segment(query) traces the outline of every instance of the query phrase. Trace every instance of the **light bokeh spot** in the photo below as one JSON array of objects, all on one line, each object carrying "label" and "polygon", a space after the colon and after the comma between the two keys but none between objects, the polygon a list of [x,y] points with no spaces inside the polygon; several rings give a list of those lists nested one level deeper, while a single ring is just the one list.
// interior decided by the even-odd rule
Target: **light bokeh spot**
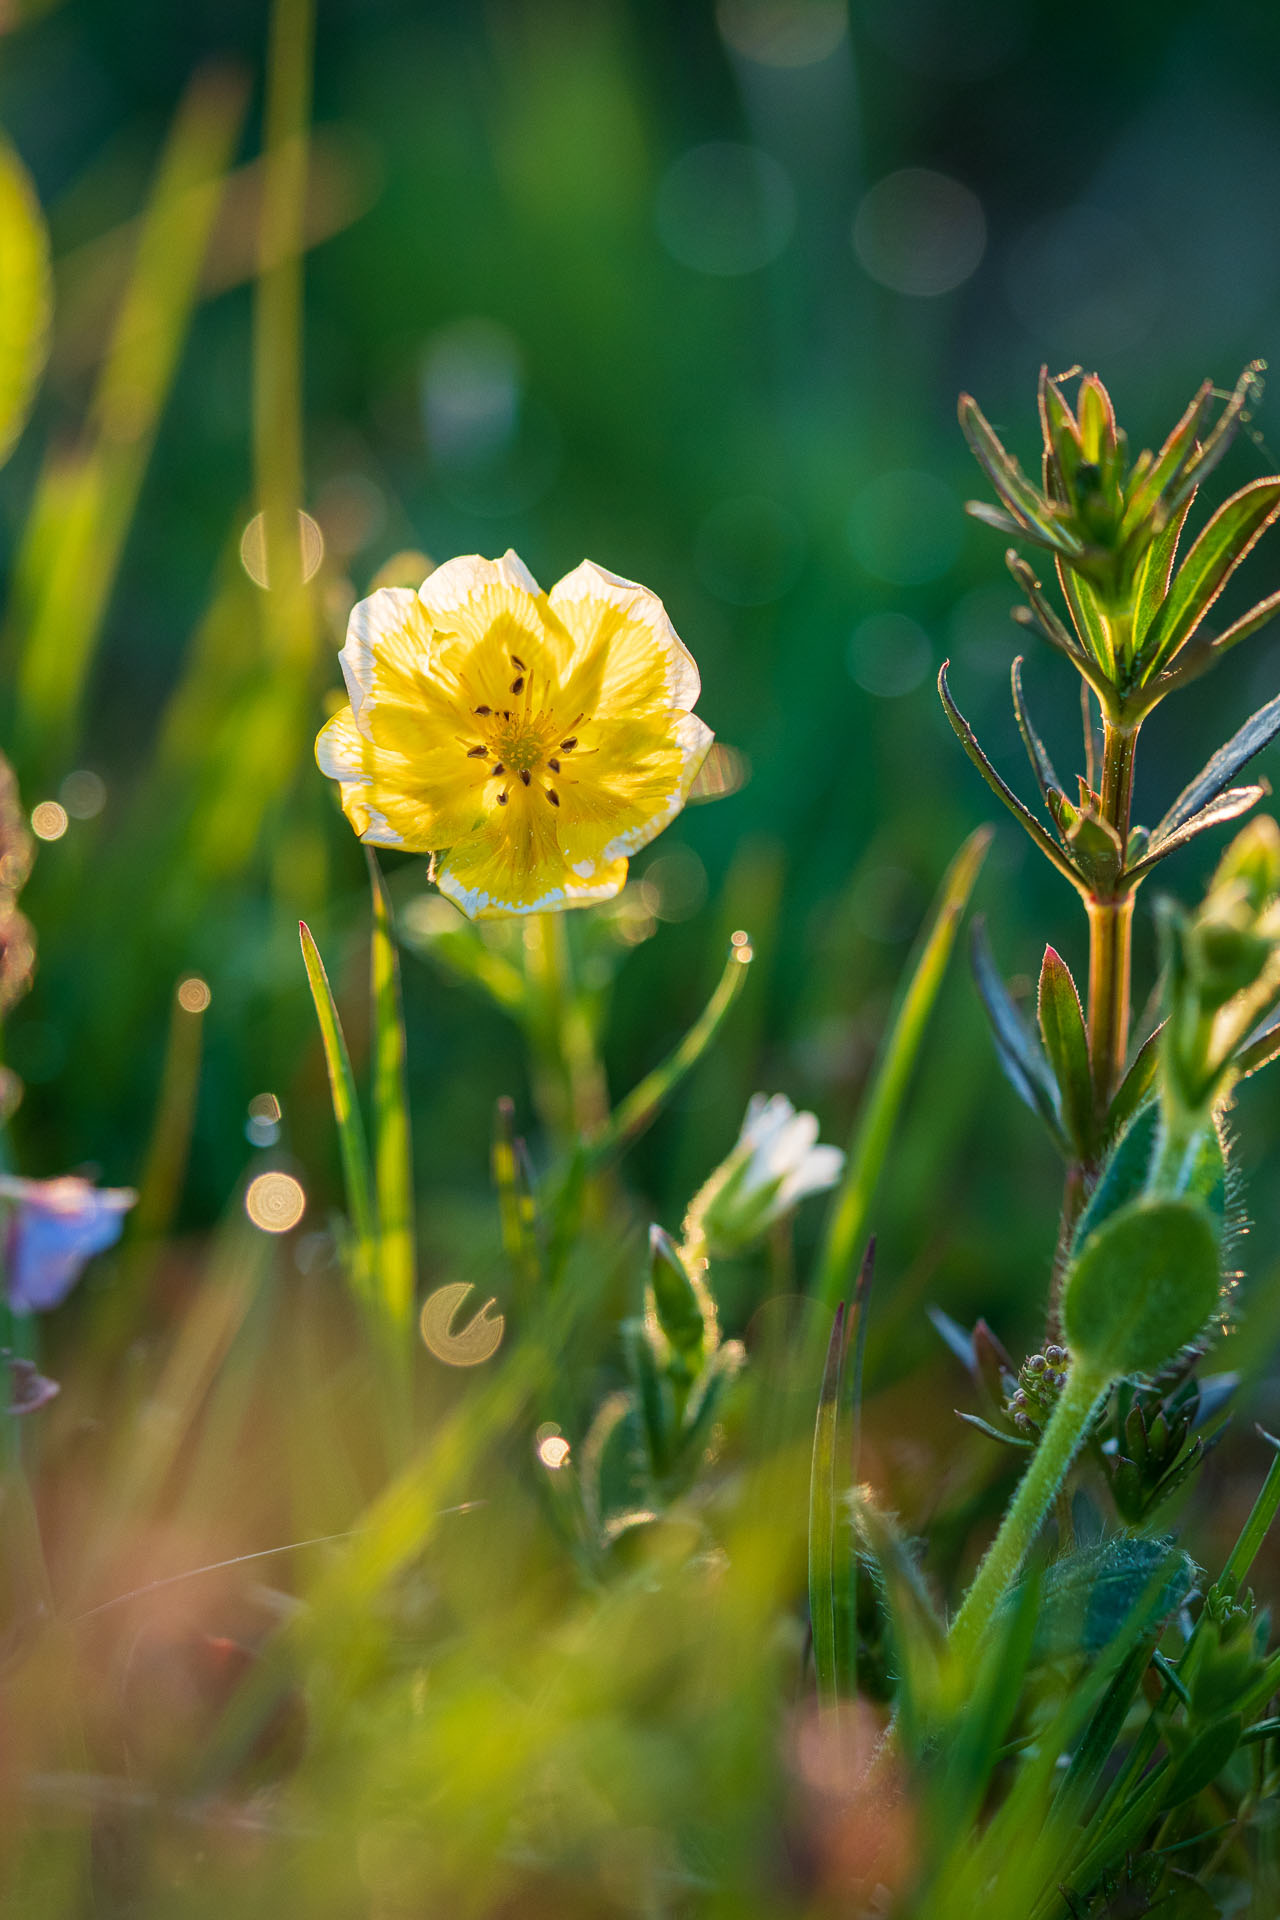
[{"label": "light bokeh spot", "polygon": [[916,621],[896,611],[885,611],[870,615],[855,628],[848,645],[847,662],[851,677],[866,691],[880,698],[894,698],[906,694],[921,684],[932,664],[932,647],[927,633]]},{"label": "light bokeh spot", "polygon": [[718,0],[716,19],[723,39],[734,51],[762,65],[778,68],[802,68],[829,57],[844,40],[847,29],[846,0]]},{"label": "light bokeh spot", "polygon": [[59,788],[59,799],[70,817],[81,819],[93,818],[102,811],[106,798],[106,785],[98,774],[88,769],[77,769],[67,775]]},{"label": "light bokeh spot", "polygon": [[687,151],[671,164],[659,184],[655,212],[658,234],[668,252],[681,264],[711,276],[734,277],[758,271],[778,258],[790,241],[796,222],[796,199],[791,180],[779,162],[757,147],[737,142],[711,142]]},{"label": "light bokeh spot", "polygon": [[505,1328],[504,1315],[491,1312],[496,1303],[491,1297],[460,1329],[455,1323],[463,1303],[473,1290],[470,1282],[454,1282],[442,1286],[429,1295],[420,1312],[420,1330],[424,1342],[433,1355],[445,1364],[458,1367],[479,1365],[493,1356],[501,1343]]},{"label": "light bokeh spot", "polygon": [[[265,590],[270,587],[265,514],[260,512],[249,521],[242,534],[240,545],[240,558],[245,571],[256,584]],[[312,580],[322,564],[325,548],[324,536],[318,523],[311,515],[299,510],[300,562],[303,582]]]},{"label": "light bokeh spot", "polygon": [[907,168],[884,177],[867,191],[859,206],[853,226],[853,246],[860,263],[873,279],[895,292],[917,297],[936,297],[955,289],[971,276],[982,259],[986,244],[986,222],[980,202],[966,186],[950,177],[925,168]]},{"label": "light bokeh spot", "polygon": [[189,975],[180,981],[177,990],[177,998],[180,1005],[187,1013],[197,1014],[205,1012],[211,1003],[211,990],[207,982],[199,975]]},{"label": "light bokeh spot", "polygon": [[69,819],[66,809],[57,801],[47,800],[39,803],[33,808],[30,818],[32,831],[41,840],[51,842],[60,839],[67,831]]},{"label": "light bokeh spot", "polygon": [[250,1182],[245,1195],[245,1210],[252,1223],[264,1232],[281,1233],[289,1231],[301,1221],[306,1208],[306,1194],[300,1182],[290,1174],[276,1170],[260,1174]]},{"label": "light bokeh spot", "polygon": [[556,1472],[567,1464],[571,1453],[570,1443],[561,1435],[552,1434],[542,1438],[537,1447],[538,1458],[545,1468]]}]

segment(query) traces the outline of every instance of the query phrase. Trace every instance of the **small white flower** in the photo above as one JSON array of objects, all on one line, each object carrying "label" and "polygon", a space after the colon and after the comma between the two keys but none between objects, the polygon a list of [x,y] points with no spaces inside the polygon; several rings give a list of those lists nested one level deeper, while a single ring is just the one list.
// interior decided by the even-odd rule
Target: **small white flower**
[{"label": "small white flower", "polygon": [[808,1195],[831,1189],[841,1176],[845,1157],[840,1149],[819,1143],[819,1122],[813,1113],[796,1111],[786,1096],[755,1094],[750,1101],[737,1143],[691,1203],[688,1227],[713,1252],[739,1251],[761,1237]]}]

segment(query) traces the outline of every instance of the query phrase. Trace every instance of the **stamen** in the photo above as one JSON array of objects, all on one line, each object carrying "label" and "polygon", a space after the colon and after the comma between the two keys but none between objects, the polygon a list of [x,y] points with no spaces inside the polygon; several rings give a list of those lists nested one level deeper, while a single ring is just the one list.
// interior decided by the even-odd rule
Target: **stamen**
[{"label": "stamen", "polygon": [[505,772],[504,764],[498,763],[492,767],[492,777],[501,777]]},{"label": "stamen", "polygon": [[519,674],[512,683],[510,691],[514,694],[519,694],[522,690],[525,683],[523,674]]},{"label": "stamen", "polygon": [[504,806],[508,804],[508,795],[506,791],[502,791],[497,797],[497,801],[500,806]]},{"label": "stamen", "polygon": [[517,656],[513,652],[510,656],[513,665],[518,670],[522,672],[526,671],[525,663]]},{"label": "stamen", "polygon": [[548,789],[546,791],[547,797],[553,806],[559,807],[561,805],[559,796],[554,790]]},{"label": "stamen", "polygon": [[487,716],[491,714],[492,710],[488,705],[480,705],[473,711],[480,716]]},{"label": "stamen", "polygon": [[560,751],[565,752],[573,751],[577,744],[577,736],[573,736],[560,742]]},{"label": "stamen", "polygon": [[547,762],[550,770],[556,773],[560,773],[560,763],[558,759],[552,758]]},{"label": "stamen", "polygon": [[473,747],[468,750],[467,757],[472,758],[483,757],[487,752],[487,747],[482,743]]},{"label": "stamen", "polygon": [[524,786],[528,787],[531,782],[531,772],[527,769],[520,769],[520,778]]}]

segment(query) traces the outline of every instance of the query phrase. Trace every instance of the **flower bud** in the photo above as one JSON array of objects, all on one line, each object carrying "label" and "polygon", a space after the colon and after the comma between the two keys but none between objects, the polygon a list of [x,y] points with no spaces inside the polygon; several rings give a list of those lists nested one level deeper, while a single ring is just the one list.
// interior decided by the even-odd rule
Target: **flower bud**
[{"label": "flower bud", "polygon": [[819,1122],[812,1113],[796,1111],[785,1096],[755,1094],[749,1105],[737,1143],[690,1204],[687,1227],[690,1241],[702,1241],[712,1254],[742,1251],[790,1214],[804,1197],[831,1188],[839,1178],[845,1161],[840,1149],[818,1143]]}]

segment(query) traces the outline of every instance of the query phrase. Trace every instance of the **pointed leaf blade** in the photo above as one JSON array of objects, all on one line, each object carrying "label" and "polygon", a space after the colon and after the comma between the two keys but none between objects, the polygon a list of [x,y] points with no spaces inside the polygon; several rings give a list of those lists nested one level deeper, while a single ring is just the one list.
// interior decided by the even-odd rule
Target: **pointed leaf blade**
[{"label": "pointed leaf blade", "polygon": [[378,1293],[389,1323],[407,1332],[411,1325],[416,1281],[412,1165],[405,1037],[400,988],[399,961],[391,930],[390,904],[375,856],[368,852],[373,908],[371,943],[371,978],[374,1045],[373,1104],[374,1170],[378,1217]]},{"label": "pointed leaf blade", "polygon": [[1266,478],[1250,483],[1221,506],[1196,540],[1176,576],[1147,633],[1139,660],[1141,679],[1145,684],[1161,671],[1193,635],[1238,566],[1280,512],[1280,478]]},{"label": "pointed leaf blade", "polygon": [[1280,696],[1276,696],[1255,712],[1213,756],[1176,799],[1153,831],[1151,845],[1156,845],[1189,820],[1228,786],[1245,765],[1280,733]]},{"label": "pointed leaf blade", "polygon": [[319,951],[306,923],[300,921],[300,938],[307,975],[319,1025],[335,1122],[337,1128],[348,1210],[355,1239],[356,1264],[355,1283],[360,1294],[367,1294],[373,1270],[376,1238],[372,1175],[367,1142],[350,1058],[334,996]]},{"label": "pointed leaf blade", "polygon": [[1085,1161],[1093,1156],[1093,1094],[1086,1029],[1078,992],[1068,966],[1051,946],[1046,946],[1039,980],[1038,997],[1038,1019],[1044,1047],[1058,1089],[1063,1123],[1078,1156]]},{"label": "pointed leaf blade", "polygon": [[1236,818],[1251,808],[1270,790],[1264,784],[1253,784],[1244,787],[1227,789],[1211,801],[1189,820],[1159,841],[1151,843],[1145,855],[1127,870],[1127,877],[1131,882],[1139,879],[1170,854],[1206,830]]},{"label": "pointed leaf blade", "polygon": [[948,661],[944,661],[939,673],[938,689],[948,719],[966,753],[990,788],[1019,822],[1054,866],[1079,889],[1083,883],[1066,855],[1008,786],[985,756],[973,731],[952,698],[947,679]]},{"label": "pointed leaf blade", "polygon": [[982,922],[977,921],[971,932],[971,960],[978,990],[988,1016],[1001,1066],[1014,1088],[1027,1105],[1042,1117],[1063,1153],[1071,1150],[1063,1130],[1058,1093],[1049,1066],[1006,988],[995,965]]}]

